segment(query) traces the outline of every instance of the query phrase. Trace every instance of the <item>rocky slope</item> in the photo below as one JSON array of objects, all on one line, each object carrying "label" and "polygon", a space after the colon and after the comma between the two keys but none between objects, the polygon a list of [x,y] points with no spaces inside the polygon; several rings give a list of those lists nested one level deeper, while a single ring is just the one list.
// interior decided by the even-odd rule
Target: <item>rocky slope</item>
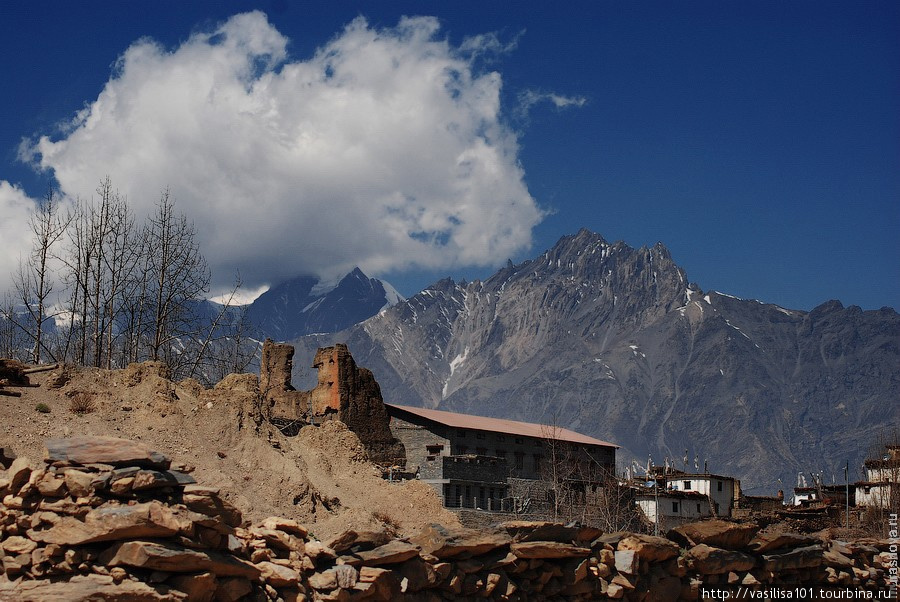
[{"label": "rocky slope", "polygon": [[792,486],[798,471],[840,474],[846,460],[858,467],[870,444],[887,428],[900,424],[896,394],[900,381],[900,317],[892,308],[866,312],[831,300],[808,313],[703,290],[690,282],[662,244],[636,250],[621,242],[609,243],[597,234],[585,230],[566,238],[536,259],[502,269],[484,282],[443,281],[367,320],[336,334],[305,337],[296,341],[299,383],[316,347],[345,341],[358,362],[375,372],[386,401],[542,423],[554,423],[623,445],[622,455],[661,464],[667,456],[681,468],[686,449],[690,463],[741,478],[748,493],[768,493]]},{"label": "rocky slope", "polygon": [[5,391],[21,395],[17,397],[0,396],[0,448],[10,448],[21,457],[42,458],[45,439],[88,435],[122,437],[142,442],[168,455],[174,463],[193,467],[192,476],[205,485],[219,489],[223,497],[253,521],[277,514],[307,524],[320,537],[329,537],[353,526],[358,529],[389,529],[400,534],[410,534],[431,521],[457,525],[455,517],[441,508],[440,501],[429,486],[413,481],[398,485],[386,482],[370,462],[357,436],[336,420],[319,427],[303,427],[296,436],[287,437],[260,417],[261,396],[255,374],[232,374],[212,388],[205,388],[193,379],[172,383],[161,363],[149,362],[114,371],[64,368],[26,375],[31,386],[7,386]]}]

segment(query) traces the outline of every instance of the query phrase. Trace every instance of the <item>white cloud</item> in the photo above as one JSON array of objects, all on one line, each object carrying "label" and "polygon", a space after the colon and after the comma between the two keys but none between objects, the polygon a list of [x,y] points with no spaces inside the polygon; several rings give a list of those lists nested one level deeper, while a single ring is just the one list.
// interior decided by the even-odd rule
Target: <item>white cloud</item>
[{"label": "white cloud", "polygon": [[479,72],[474,66],[477,55],[499,50],[495,36],[469,37],[459,48],[438,37],[439,23],[432,17],[403,18],[395,28],[377,30],[358,18],[307,60],[291,60],[286,53],[287,41],[259,11],[235,16],[213,32],[196,34],[172,51],[144,38],[127,49],[98,98],[79,113],[58,140],[44,136],[22,151],[44,169],[52,169],[64,194],[88,196],[107,173],[140,215],[147,212],[168,185],[179,206],[194,221],[218,286],[226,289],[237,269],[249,289],[309,271],[328,277],[358,265],[370,275],[413,267],[429,269],[494,264],[531,245],[531,230],[544,216],[524,184],[516,133],[503,124],[500,102],[501,76],[495,72]]},{"label": "white cloud", "polygon": [[557,109],[563,109],[571,107],[579,107],[584,106],[587,102],[587,98],[583,96],[567,96],[549,92],[543,92],[532,90],[527,90],[519,94],[517,112],[520,116],[525,117],[533,106],[542,102],[549,102],[554,105]]},{"label": "white cloud", "polygon": [[35,203],[19,188],[6,181],[0,180],[0,295],[13,290],[13,275],[18,267],[20,258],[25,259],[30,251],[31,240],[29,233],[28,220],[34,209]]}]

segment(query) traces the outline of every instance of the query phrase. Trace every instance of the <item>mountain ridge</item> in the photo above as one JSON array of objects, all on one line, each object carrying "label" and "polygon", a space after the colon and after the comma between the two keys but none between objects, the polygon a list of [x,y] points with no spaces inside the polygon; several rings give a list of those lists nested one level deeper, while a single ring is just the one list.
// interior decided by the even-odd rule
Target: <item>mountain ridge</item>
[{"label": "mountain ridge", "polygon": [[898,386],[900,316],[890,308],[866,311],[830,300],[808,312],[702,290],[690,281],[663,244],[635,249],[622,242],[609,243],[598,234],[585,230],[565,237],[537,258],[502,268],[485,280],[459,283],[447,278],[365,321],[337,333],[298,339],[298,367],[317,345],[346,342],[358,363],[373,370],[388,402],[536,422],[559,421],[560,425],[622,445],[625,458],[682,459],[685,449],[710,461],[712,468],[746,479],[746,485],[774,492],[798,471],[835,470],[848,458],[861,459],[885,419],[889,426],[900,422],[891,397]]}]

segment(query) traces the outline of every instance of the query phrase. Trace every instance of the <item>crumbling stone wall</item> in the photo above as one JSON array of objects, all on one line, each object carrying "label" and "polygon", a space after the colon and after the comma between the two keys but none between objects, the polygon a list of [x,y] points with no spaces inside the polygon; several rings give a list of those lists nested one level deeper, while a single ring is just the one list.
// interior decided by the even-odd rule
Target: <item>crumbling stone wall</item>
[{"label": "crumbling stone wall", "polygon": [[293,421],[319,423],[324,420],[336,419],[346,424],[359,438],[373,462],[389,465],[403,463],[405,456],[404,446],[392,434],[389,427],[389,419],[378,384],[370,370],[358,367],[345,344],[318,349],[312,366],[318,370],[318,385],[310,391],[296,391],[291,383],[294,349],[291,345],[273,342],[267,339],[263,347],[260,372],[260,388],[268,403],[268,420],[280,425]]},{"label": "crumbling stone wall", "polygon": [[318,384],[310,393],[310,407],[313,420],[337,419],[346,424],[360,439],[373,461],[383,464],[395,464],[405,458],[404,446],[391,434],[389,420],[379,386],[371,371],[357,366],[345,344],[337,344],[331,347],[321,348],[317,351],[313,365],[318,371]]},{"label": "crumbling stone wall", "polygon": [[267,419],[276,423],[307,422],[309,413],[309,393],[295,390],[291,383],[291,377],[293,366],[294,347],[288,344],[278,343],[266,339],[263,345],[260,367],[260,390],[267,402]]}]

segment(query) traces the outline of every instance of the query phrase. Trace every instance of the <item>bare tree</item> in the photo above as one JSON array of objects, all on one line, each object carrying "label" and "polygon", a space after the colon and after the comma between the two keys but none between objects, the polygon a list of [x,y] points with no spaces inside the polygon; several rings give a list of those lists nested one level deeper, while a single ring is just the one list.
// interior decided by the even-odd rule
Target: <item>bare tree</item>
[{"label": "bare tree", "polygon": [[44,335],[44,323],[53,317],[46,315],[54,286],[50,266],[52,248],[62,238],[66,225],[58,216],[58,204],[55,192],[51,186],[30,217],[28,222],[33,238],[32,249],[26,260],[20,261],[19,267],[14,276],[14,285],[23,309],[24,315],[20,317],[14,312],[6,317],[20,327],[32,341],[31,362],[40,363],[44,351],[54,360],[53,353],[45,344]]},{"label": "bare tree", "polygon": [[172,369],[176,368],[175,362],[182,363],[178,352],[172,348],[172,344],[177,338],[197,333],[197,301],[208,291],[210,276],[209,269],[196,243],[194,226],[181,214],[176,213],[174,200],[166,189],[162,194],[155,213],[151,216],[141,236],[148,253],[146,264],[148,295],[152,332],[150,339],[150,360],[166,359]]}]

